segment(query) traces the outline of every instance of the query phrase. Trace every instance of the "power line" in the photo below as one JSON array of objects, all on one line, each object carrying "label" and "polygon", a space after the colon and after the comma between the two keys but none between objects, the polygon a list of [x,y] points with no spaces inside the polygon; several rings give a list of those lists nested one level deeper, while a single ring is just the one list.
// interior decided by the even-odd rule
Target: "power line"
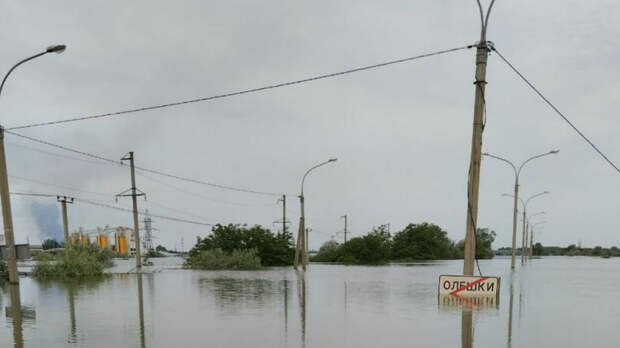
[{"label": "power line", "polygon": [[[75,202],[76,201],[92,205],[106,208],[121,211],[133,213],[133,209],[128,209],[94,201],[87,200],[79,198],[75,198]],[[213,224],[202,222],[171,217],[160,215],[153,214],[149,213],[148,215],[161,219],[191,224],[207,226],[213,226]],[[138,211],[138,214],[144,216],[147,214],[142,211]]]},{"label": "power line", "polygon": [[273,207],[273,204],[249,204],[234,202],[225,201],[225,200],[214,199],[192,191],[185,190],[177,186],[173,185],[161,180],[159,180],[144,174],[145,173],[137,173],[137,175],[141,177],[172,189],[181,193],[200,198],[207,201],[214,203],[227,204],[236,206],[249,207],[267,207],[265,206]]},{"label": "power line", "polygon": [[620,174],[620,168],[615,164],[582,132],[578,128],[547,98],[510,62],[492,45],[492,50],[496,52],[501,59],[505,63],[537,94],[546,104],[550,107],[575,131],[606,161]]},{"label": "power line", "polygon": [[230,97],[294,85],[325,79],[341,76],[362,71],[374,69],[391,65],[439,55],[470,48],[476,45],[467,45],[433,52],[390,61],[361,67],[354,68],[337,72],[325,74],[297,80],[273,84],[261,87],[243,90],[199,98],[156,105],[148,106],[113,112],[84,116],[80,116],[72,118],[60,120],[36,123],[8,128],[8,130],[13,130],[53,125],[72,122],[124,115],[134,113],[177,106],[194,103],[203,102]]},{"label": "power line", "polygon": [[155,202],[151,200],[148,200],[147,203],[158,206],[161,208],[169,210],[178,213],[195,218],[200,218],[202,217],[197,214],[191,213],[191,212],[184,210],[173,208],[160,203]]},{"label": "power line", "polygon": [[33,193],[15,192],[10,192],[11,195],[22,196],[39,197],[50,198],[54,197],[53,198],[59,197],[57,195],[45,194],[37,193]]},{"label": "power line", "polygon": [[[73,197],[75,201],[78,201],[84,203],[116,210],[121,211],[133,213],[132,209],[114,206],[106,203],[89,200],[78,198]],[[213,226],[213,224],[196,221],[189,220],[154,214],[148,213],[150,216],[173,221],[194,224],[209,226]],[[10,192],[11,195],[20,196],[34,197],[49,198],[55,198],[59,196],[59,195],[39,193],[15,192]],[[150,202],[163,208],[176,211],[181,213],[181,211],[171,208],[159,203]],[[138,211],[138,214],[146,216],[147,214],[146,212]]]},{"label": "power line", "polygon": [[9,134],[31,141],[35,142],[52,147],[54,147],[66,151],[75,153],[84,156],[96,159],[102,161],[119,165],[121,165],[120,161],[107,158],[89,153],[82,151],[70,148],[39,139],[9,131],[10,130],[4,130],[5,133]]},{"label": "power line", "polygon": [[[5,142],[5,144],[25,149],[31,151],[40,153],[55,157],[67,159],[75,161],[78,161],[86,163],[111,166],[113,164],[106,162],[97,161],[93,161],[81,158],[63,155],[59,153],[52,152],[39,149],[26,146],[21,144],[9,142]],[[120,166],[119,163],[114,163],[114,165]]]},{"label": "power line", "polygon": [[[279,193],[260,191],[247,189],[218,184],[213,183],[196,179],[189,178],[152,169],[136,166],[135,169],[141,171],[171,178],[179,180],[227,190],[246,193],[269,196],[275,196],[279,197],[283,194]],[[107,158],[97,155],[78,150],[61,145],[56,144],[43,140],[6,130],[5,133],[19,137],[31,141],[53,147],[66,151],[74,153],[110,163],[114,163],[118,165],[121,165],[119,161]]]},{"label": "power line", "polygon": [[67,186],[55,184],[50,183],[29,178],[18,176],[12,175],[8,175],[10,179],[11,178],[17,179],[42,185],[55,187],[72,191],[96,195],[104,197],[111,197],[114,195],[105,193],[90,191],[83,190]]}]

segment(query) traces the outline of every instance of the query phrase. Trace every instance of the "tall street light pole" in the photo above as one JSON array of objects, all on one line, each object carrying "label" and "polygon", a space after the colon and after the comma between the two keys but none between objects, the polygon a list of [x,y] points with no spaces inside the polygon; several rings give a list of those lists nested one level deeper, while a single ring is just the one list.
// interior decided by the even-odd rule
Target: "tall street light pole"
[{"label": "tall street light pole", "polygon": [[517,230],[517,211],[518,209],[517,204],[519,193],[519,178],[521,171],[526,164],[531,161],[535,159],[543,157],[548,155],[555,154],[559,153],[559,150],[552,150],[552,151],[531,157],[522,163],[518,168],[510,161],[506,159],[499,156],[488,153],[483,153],[482,155],[496,159],[504,162],[510,165],[514,171],[515,177],[514,191],[513,214],[513,226],[512,245],[511,268],[513,271],[515,268],[516,242]]},{"label": "tall street light pole", "polygon": [[308,262],[307,243],[305,229],[305,219],[304,196],[304,186],[305,180],[309,173],[315,169],[327,164],[337,161],[336,157],[323,162],[318,164],[314,166],[307,170],[303,177],[301,182],[300,205],[301,212],[299,226],[294,262],[294,267],[296,270],[299,262],[300,253],[302,260],[302,266],[305,271]]},{"label": "tall street light pole", "polygon": [[545,212],[537,212],[539,213],[532,214],[528,216],[527,223],[526,231],[525,244],[526,247],[525,252],[525,261],[531,260],[531,249],[532,245],[531,241],[532,231],[532,226],[531,221],[534,217],[538,215],[543,215],[547,213]]},{"label": "tall street light pole", "polygon": [[489,48],[489,44],[486,39],[486,35],[489,17],[495,0],[491,0],[485,16],[480,0],[477,0],[479,10],[481,27],[480,40],[477,45],[476,55],[475,90],[475,98],[471,153],[468,182],[468,201],[467,208],[463,274],[472,276],[474,269],[475,247],[475,230],[477,222],[481,156],[485,103],[486,71]]},{"label": "tall street light pole", "polygon": [[[521,199],[523,198],[518,198],[522,205],[523,213],[523,230],[522,237],[521,260],[521,264],[523,267],[525,260],[526,237],[527,231],[527,213],[526,215],[527,206],[531,200],[542,195],[549,194],[549,191],[544,191],[537,194],[531,196],[526,200]],[[501,196],[514,197],[514,195],[505,193]]]},{"label": "tall street light pole", "polygon": [[[14,233],[13,228],[11,206],[10,202],[6,160],[4,145],[4,128],[0,126],[0,199],[2,207],[3,223],[5,238],[7,257],[7,261],[10,284],[19,284],[17,270]],[[6,74],[0,85],[0,94],[9,75],[20,65],[34,59],[50,53],[61,53],[66,49],[66,45],[54,45],[49,47],[44,51],[27,58],[14,65]]]},{"label": "tall street light pole", "polygon": [[529,256],[529,260],[531,260],[533,255],[533,243],[534,227],[538,226],[539,225],[547,223],[547,221],[541,221],[529,226],[530,227],[530,239]]}]

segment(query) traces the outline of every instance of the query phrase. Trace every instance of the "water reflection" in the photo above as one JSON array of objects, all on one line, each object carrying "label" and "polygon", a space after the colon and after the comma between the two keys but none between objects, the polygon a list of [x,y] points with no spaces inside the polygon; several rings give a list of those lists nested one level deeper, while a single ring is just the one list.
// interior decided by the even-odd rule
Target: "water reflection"
[{"label": "water reflection", "polygon": [[69,339],[68,342],[71,343],[77,343],[77,334],[76,336],[77,329],[75,311],[75,286],[69,286],[67,289],[67,294],[69,305],[70,329]]},{"label": "water reflection", "polygon": [[[11,301],[11,306],[5,309],[6,316],[11,318],[12,325],[13,331],[13,335],[14,347],[19,348],[23,348],[23,341],[22,312],[20,291],[19,284],[10,284],[9,289]],[[34,310],[31,312],[34,313]]]},{"label": "water reflection", "polygon": [[462,348],[473,348],[473,312],[470,310],[463,310],[462,314],[461,333],[461,342]]},{"label": "water reflection", "polygon": [[348,282],[344,281],[344,315],[346,320],[347,309],[347,305],[348,301],[347,296],[347,283]]},{"label": "water reflection", "polygon": [[199,283],[201,294],[205,296],[213,297],[220,310],[234,314],[245,306],[255,309],[261,309],[270,303],[275,303],[281,288],[280,282],[270,279],[256,279],[224,277],[206,278],[200,279]]},{"label": "water reflection", "polygon": [[284,290],[283,289],[284,301],[284,326],[285,340],[287,339],[288,335],[288,282],[290,282],[286,279],[283,280],[283,284]]},{"label": "water reflection", "polygon": [[508,348],[512,347],[512,325],[513,309],[514,287],[513,278],[511,274],[510,292],[509,307],[508,329],[508,333],[507,344]]},{"label": "water reflection", "polygon": [[303,272],[297,272],[297,277],[298,295],[300,312],[301,326],[301,335],[302,347],[306,347],[306,273],[302,271]]},{"label": "water reflection", "polygon": [[441,310],[452,311],[471,310],[485,310],[497,308],[499,305],[498,297],[494,296],[464,297],[464,296],[441,294],[443,295],[439,295],[439,306]]},{"label": "water reflection", "polygon": [[[84,279],[58,280],[49,279],[47,280],[37,280],[36,283],[41,290],[45,290],[43,294],[49,294],[50,289],[52,294],[56,294],[56,290],[62,291],[66,297],[67,306],[65,307],[68,313],[68,332],[64,338],[64,342],[73,345],[83,343],[88,339],[78,327],[78,307],[80,304],[80,293],[84,291],[96,291],[99,287],[107,278],[82,278]],[[46,304],[55,302],[55,296],[45,295]],[[83,303],[87,308],[89,304],[83,301]]]},{"label": "water reflection", "polygon": [[143,293],[142,274],[137,274],[138,301],[139,323],[140,347],[145,348],[145,340],[144,317]]}]

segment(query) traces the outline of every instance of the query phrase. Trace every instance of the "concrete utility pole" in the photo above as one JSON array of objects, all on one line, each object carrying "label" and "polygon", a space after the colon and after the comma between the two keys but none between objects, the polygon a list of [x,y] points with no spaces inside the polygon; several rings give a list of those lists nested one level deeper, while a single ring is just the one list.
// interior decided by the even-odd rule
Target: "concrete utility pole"
[{"label": "concrete utility pole", "polygon": [[[517,199],[521,202],[523,211],[523,230],[522,237],[521,260],[521,264],[523,267],[525,259],[526,237],[526,233],[527,216],[526,214],[527,206],[531,200],[542,195],[549,194],[548,190],[531,196],[526,200],[524,200],[520,197]],[[505,193],[501,196],[512,197],[516,196],[509,194]]]},{"label": "concrete utility pole", "polygon": [[[132,185],[130,189],[123,192],[116,197],[123,197],[128,196],[132,197],[133,208],[134,230],[135,248],[136,264],[136,268],[139,269],[141,268],[140,236],[139,233],[139,222],[138,218],[137,197],[140,196],[144,196],[146,200],[146,194],[136,188],[135,172],[134,161],[134,152],[130,152],[122,158],[121,157],[121,161],[130,161],[131,185]],[[129,194],[126,192],[131,192]]]},{"label": "concrete utility pole", "polygon": [[71,241],[69,235],[68,223],[67,208],[67,203],[73,204],[72,203],[74,202],[74,198],[65,196],[57,196],[57,201],[61,203],[62,212],[63,226],[63,234],[64,238],[65,248],[67,248],[71,246]]},{"label": "concrete utility pole", "polygon": [[278,199],[278,202],[282,202],[283,203],[282,214],[283,214],[282,221],[282,233],[285,234],[286,232],[286,223],[287,225],[286,216],[286,195],[283,194],[281,199]]},{"label": "concrete utility pole", "polygon": [[[529,228],[529,222],[525,222],[527,223],[524,223],[524,242],[523,246],[524,248],[522,253],[522,257],[525,262],[527,262],[528,246],[529,245],[528,242],[529,238],[528,234]],[[524,220],[525,218],[525,212],[524,214]]]},{"label": "concrete utility pole", "polygon": [[308,263],[309,259],[309,233],[311,230],[311,229],[306,227],[305,232],[305,252],[306,264]]},{"label": "concrete utility pole", "polygon": [[464,258],[463,275],[473,275],[476,244],[475,234],[477,226],[480,170],[482,139],[484,124],[485,95],[486,81],[486,71],[489,48],[489,42],[486,41],[486,35],[489,17],[495,0],[492,0],[485,16],[480,0],[477,0],[480,15],[481,27],[480,40],[477,45],[476,56],[475,91],[475,99],[471,154],[468,183],[468,200],[466,222],[466,231],[464,251]]},{"label": "concrete utility pole", "polygon": [[301,209],[298,231],[294,261],[294,267],[296,270],[301,256],[302,266],[305,271],[305,262],[305,235],[304,230],[305,232],[305,226],[304,199],[303,194],[299,196],[300,200],[300,211]]},{"label": "concrete utility pole", "polygon": [[552,150],[552,151],[531,157],[525,161],[520,165],[518,169],[512,162],[506,159],[499,156],[488,153],[484,153],[481,155],[485,156],[500,160],[510,165],[514,171],[515,176],[513,208],[513,223],[512,246],[511,269],[514,270],[515,268],[516,238],[517,236],[517,220],[518,208],[519,186],[519,178],[521,171],[526,164],[531,161],[538,158],[553,154],[559,153],[559,150]]},{"label": "concrete utility pole", "polygon": [[348,219],[347,214],[344,215],[340,217],[344,219],[344,244],[346,247],[347,239],[347,223]]},{"label": "concrete utility pole", "polygon": [[[10,284],[18,284],[19,280],[17,271],[17,267],[15,245],[9,190],[7,168],[5,151],[4,146],[4,128],[0,125],[0,200],[2,207],[3,225],[4,229],[6,254]],[[11,73],[20,65],[34,59],[49,53],[63,53],[67,46],[62,45],[55,45],[49,47],[44,51],[22,60],[14,65],[7,73],[4,77],[0,86],[0,96],[5,83]]]},{"label": "concrete utility pole", "polygon": [[307,170],[302,179],[301,185],[300,200],[300,207],[301,211],[300,218],[296,248],[294,262],[294,268],[297,269],[298,263],[301,254],[302,266],[305,271],[308,261],[308,250],[306,237],[305,222],[304,192],[304,183],[307,176],[311,171],[326,164],[331,163],[337,161],[336,157],[323,162],[318,164],[314,166]]}]

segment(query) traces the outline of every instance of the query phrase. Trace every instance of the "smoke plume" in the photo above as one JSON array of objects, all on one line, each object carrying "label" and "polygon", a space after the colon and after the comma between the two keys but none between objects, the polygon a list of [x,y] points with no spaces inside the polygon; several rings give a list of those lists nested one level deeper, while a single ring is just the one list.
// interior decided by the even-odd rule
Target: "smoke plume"
[{"label": "smoke plume", "polygon": [[61,226],[59,222],[60,218],[59,207],[54,203],[50,203],[46,204],[38,202],[34,202],[31,206],[31,211],[37,225],[41,239],[44,240],[49,238],[54,239],[59,242],[63,241],[63,236]]}]

